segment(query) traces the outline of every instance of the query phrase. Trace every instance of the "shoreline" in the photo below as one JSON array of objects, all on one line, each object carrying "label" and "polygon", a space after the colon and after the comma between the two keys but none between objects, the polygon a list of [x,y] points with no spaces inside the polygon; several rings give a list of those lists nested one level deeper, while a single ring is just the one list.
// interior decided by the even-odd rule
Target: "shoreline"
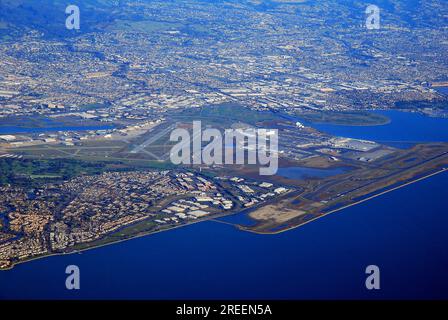
[{"label": "shoreline", "polygon": [[[13,269],[17,266],[26,263],[41,259],[57,256],[77,254],[87,251],[96,249],[108,246],[113,245],[127,241],[144,237],[164,232],[170,231],[184,227],[187,227],[199,223],[209,221],[220,218],[234,215],[239,214],[244,211],[250,209],[256,208],[256,205],[252,208],[241,208],[244,209],[237,212],[224,213],[212,216],[196,221],[191,221],[184,224],[161,230],[147,232],[147,233],[138,234],[129,238],[114,241],[82,249],[71,251],[73,252],[51,253],[34,257],[13,263],[12,265],[5,268],[0,268],[0,272],[5,271],[9,271]],[[289,194],[294,191],[291,191],[284,195]]]},{"label": "shoreline", "polygon": [[191,222],[181,225],[177,226],[167,229],[155,231],[145,234],[137,235],[130,238],[124,239],[119,240],[91,247],[72,251],[72,252],[55,253],[51,253],[46,255],[34,257],[32,258],[17,262],[6,268],[0,268],[0,272],[5,271],[9,271],[13,269],[17,266],[23,264],[37,260],[57,256],[79,254],[86,251],[97,249],[111,245],[113,245],[127,241],[159,233],[174,230],[182,227],[186,227],[194,224],[206,221],[212,219],[205,219],[207,220],[195,221]]},{"label": "shoreline", "polygon": [[342,207],[328,212],[316,217],[296,226],[294,226],[277,231],[267,232],[254,231],[249,229],[244,229],[235,224],[234,226],[240,230],[256,234],[265,235],[275,235],[290,231],[298,228],[334,213],[341,211],[348,208],[368,201],[386,194],[397,190],[434,176],[444,172],[448,171],[447,167],[438,171],[419,178],[415,180],[407,182],[394,188],[383,191],[379,193],[358,201]]},{"label": "shoreline", "polygon": [[166,229],[136,235],[126,239],[123,239],[91,247],[73,251],[74,252],[52,253],[47,255],[39,256],[24,260],[13,264],[6,268],[0,268],[0,272],[5,271],[9,271],[19,265],[37,260],[55,256],[70,255],[79,253],[121,243],[127,241],[144,237],[164,232],[170,231],[189,226],[206,221],[210,221],[230,225],[241,231],[261,235],[276,235],[296,229],[332,214],[368,201],[394,191],[405,187],[447,171],[448,171],[448,168],[444,168],[440,170],[414,180],[384,191],[353,203],[328,212],[301,224],[277,231],[269,232],[261,232],[243,228],[237,224],[230,223],[216,220],[218,218],[240,214],[243,210],[235,213],[223,214],[211,217],[198,221],[193,221],[182,225],[176,226]]},{"label": "shoreline", "polygon": [[331,122],[331,121],[326,122],[320,121],[311,121],[307,120],[310,124],[315,125],[327,125],[331,126],[350,127],[373,127],[384,126],[392,123],[392,120],[389,118],[388,120],[371,124],[365,124],[359,123],[355,124]]}]

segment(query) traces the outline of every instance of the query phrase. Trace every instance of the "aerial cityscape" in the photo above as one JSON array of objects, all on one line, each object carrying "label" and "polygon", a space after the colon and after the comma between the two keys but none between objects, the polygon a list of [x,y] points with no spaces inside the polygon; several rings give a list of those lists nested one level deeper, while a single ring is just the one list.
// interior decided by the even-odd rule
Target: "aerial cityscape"
[{"label": "aerial cityscape", "polygon": [[[436,274],[447,266],[446,235],[438,228],[446,227],[446,189],[448,162],[448,5],[443,0],[379,0],[375,1],[299,0],[95,0],[75,1],[43,0],[0,0],[0,298],[73,298],[50,286],[43,297],[13,282],[32,275],[46,279],[57,264],[74,264],[93,271],[95,260],[125,254],[133,246],[143,246],[150,260],[139,261],[170,282],[157,292],[121,292],[119,288],[133,281],[132,271],[115,282],[79,298],[141,298],[145,299],[252,298],[304,299],[311,298],[371,298],[363,280],[343,292],[305,290],[314,277],[305,280],[302,261],[316,261],[307,246],[326,252],[321,241],[331,234],[335,253],[355,252],[345,271],[360,268],[350,281],[344,272],[344,282],[359,281],[369,264],[388,269],[397,255],[392,234],[405,243],[415,241],[415,253],[405,251],[403,259],[422,259],[418,252],[433,249],[428,265]],[[447,298],[448,277],[433,275],[421,292],[398,288],[373,298]],[[275,262],[260,264],[263,281],[250,273],[245,275],[248,291],[232,297],[233,279],[240,279],[235,269],[222,267],[219,253],[228,265],[270,259]],[[210,258],[199,265],[205,270],[198,291],[188,291],[189,282],[170,267],[184,265],[184,277],[202,251]],[[187,247],[192,256],[174,262],[174,244],[194,242],[199,236],[205,245]],[[358,241],[371,249],[374,261],[358,260]],[[123,273],[136,264],[123,257],[109,272]],[[374,225],[386,226],[383,245],[372,246],[379,236]],[[356,219],[371,214],[362,222],[345,221],[352,211]],[[288,262],[277,257],[285,247],[292,260]],[[231,246],[247,250],[238,257],[231,254]],[[153,272],[145,281],[160,289]],[[424,273],[418,268],[406,276],[416,278]],[[349,233],[367,228],[364,237]],[[390,255],[374,255],[389,248]],[[270,281],[266,274],[277,269]],[[328,267],[340,259],[330,258]],[[374,219],[393,219],[386,223]],[[329,225],[347,223],[339,227]]]}]

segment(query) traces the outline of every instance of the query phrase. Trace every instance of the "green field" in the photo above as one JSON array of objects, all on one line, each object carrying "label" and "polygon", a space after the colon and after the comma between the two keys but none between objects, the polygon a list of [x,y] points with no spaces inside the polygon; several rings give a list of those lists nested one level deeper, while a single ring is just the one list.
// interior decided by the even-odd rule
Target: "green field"
[{"label": "green field", "polygon": [[201,120],[208,120],[209,122],[218,123],[222,125],[227,125],[228,127],[236,122],[246,123],[251,125],[255,125],[260,122],[269,121],[284,120],[284,119],[271,112],[258,112],[236,104],[228,103],[220,105],[208,106],[203,108],[189,109],[177,115],[173,115],[173,118],[186,121]]},{"label": "green field", "polygon": [[87,162],[69,159],[28,160],[8,159],[0,159],[0,184],[29,184],[34,185],[37,183],[44,183],[49,180],[60,179],[69,179],[73,177],[85,174],[86,175],[92,175],[101,173],[108,169],[108,168],[105,164],[97,162]]},{"label": "green field", "polygon": [[390,119],[387,117],[379,114],[363,111],[338,112],[332,111],[303,111],[295,113],[298,117],[304,120],[312,123],[325,124],[341,125],[348,126],[371,126],[384,125],[390,122]]}]

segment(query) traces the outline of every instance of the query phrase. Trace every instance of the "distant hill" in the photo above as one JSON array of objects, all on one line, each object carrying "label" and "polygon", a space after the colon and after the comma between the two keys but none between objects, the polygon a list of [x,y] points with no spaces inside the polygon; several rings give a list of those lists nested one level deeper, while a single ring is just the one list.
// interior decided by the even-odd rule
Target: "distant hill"
[{"label": "distant hill", "polygon": [[[64,37],[76,34],[68,31],[65,27],[65,21],[67,17],[65,10],[68,5],[73,4],[73,1],[61,0],[0,0],[0,34],[3,38],[14,37],[32,30],[41,32],[48,37]],[[89,32],[95,30],[99,23],[106,23],[112,21],[114,12],[122,6],[124,1],[112,0],[83,0],[77,2],[81,10],[82,27],[79,32]]]},{"label": "distant hill", "polygon": [[[76,32],[66,30],[65,25],[66,16],[65,9],[68,5],[73,4],[73,0],[0,0],[0,39],[13,38],[33,30],[41,32],[48,37],[69,37],[82,33],[101,30],[106,25],[116,20],[139,20],[144,19],[140,12],[125,9],[140,3],[149,3],[153,0],[88,0],[76,1],[81,10],[81,20],[82,26],[80,31]],[[246,7],[254,10],[265,11],[275,10],[278,6],[295,6],[299,17],[303,6],[321,6],[327,9],[326,21],[330,24],[334,23],[341,24],[340,14],[345,13],[358,18],[365,15],[364,11],[368,3],[358,0],[308,0],[304,1],[270,0],[190,0],[189,3],[199,2],[220,5],[224,11],[226,4],[236,7]],[[378,5],[385,14],[385,18],[389,17],[410,27],[415,26],[432,26],[435,17],[448,14],[445,0],[376,0],[370,2]],[[182,5],[183,0],[166,0],[167,2]]]}]

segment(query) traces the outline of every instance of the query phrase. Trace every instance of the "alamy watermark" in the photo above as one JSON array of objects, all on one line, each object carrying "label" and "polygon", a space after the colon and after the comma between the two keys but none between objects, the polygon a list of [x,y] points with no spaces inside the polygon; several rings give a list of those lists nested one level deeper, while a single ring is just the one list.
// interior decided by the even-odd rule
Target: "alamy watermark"
[{"label": "alamy watermark", "polygon": [[368,267],[367,265],[365,272],[368,276],[365,281],[365,285],[368,290],[380,290],[380,269],[378,266],[374,265],[369,265]]},{"label": "alamy watermark", "polygon": [[67,265],[65,272],[68,276],[66,279],[65,285],[67,290],[80,290],[80,270],[78,266],[74,265],[69,265],[68,267]]},{"label": "alamy watermark", "polygon": [[369,5],[366,9],[365,14],[366,12],[367,17],[366,22],[365,24],[367,29],[372,30],[377,30],[381,28],[380,12],[380,8],[376,5]]},{"label": "alamy watermark", "polygon": [[80,28],[80,10],[78,6],[74,5],[70,5],[66,7],[65,13],[69,15],[66,19],[66,23],[65,24],[67,29],[70,30],[79,30]]},{"label": "alamy watermark", "polygon": [[[274,129],[260,129],[256,128],[238,129],[226,129],[223,136],[220,130],[212,128],[207,128],[203,130],[201,121],[194,121],[192,126],[193,128],[191,136],[189,129],[177,128],[171,132],[170,142],[178,142],[172,148],[170,154],[170,159],[172,163],[178,165],[182,164],[187,165],[236,165],[260,165],[259,171],[260,175],[275,175],[278,170],[278,130]],[[204,147],[203,143],[208,143]]]}]

